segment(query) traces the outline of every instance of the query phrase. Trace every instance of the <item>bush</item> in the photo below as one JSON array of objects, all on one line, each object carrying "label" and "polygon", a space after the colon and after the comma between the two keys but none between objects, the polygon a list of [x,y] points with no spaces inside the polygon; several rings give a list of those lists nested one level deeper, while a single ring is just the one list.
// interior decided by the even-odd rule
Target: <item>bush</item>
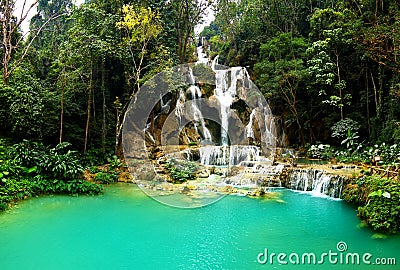
[{"label": "bush", "polygon": [[122,167],[126,167],[126,165],[120,160],[119,159],[116,155],[113,155],[112,158],[108,158],[107,161],[108,161],[110,165],[109,166],[110,169],[115,171],[121,168]]},{"label": "bush", "polygon": [[101,183],[106,184],[108,184],[116,182],[118,179],[118,175],[114,173],[110,172],[109,173],[105,172],[98,172],[95,176],[94,180]]},{"label": "bush", "polygon": [[307,156],[312,158],[325,159],[329,159],[333,157],[334,151],[332,147],[330,145],[326,144],[320,144],[316,145],[311,145],[307,151]]},{"label": "bush", "polygon": [[57,145],[55,148],[48,149],[43,144],[24,140],[22,143],[16,144],[11,148],[10,155],[15,165],[29,168],[32,167],[36,167],[39,174],[53,178],[65,180],[65,181],[82,177],[83,173],[83,168],[80,161],[77,156],[76,151],[66,150],[66,148],[71,145],[65,142]]},{"label": "bush", "polygon": [[357,132],[360,127],[360,124],[356,121],[353,120],[349,118],[344,118],[346,119],[341,120],[333,125],[331,128],[332,134],[331,136],[335,138],[344,139],[345,139],[349,131],[352,133]]},{"label": "bush", "polygon": [[67,142],[50,149],[39,143],[24,141],[11,147],[6,147],[2,141],[0,141],[0,210],[6,209],[9,203],[15,201],[28,197],[41,194],[96,194],[100,193],[102,189],[101,185],[88,182],[83,179],[83,169],[78,158],[74,152],[66,149],[69,145]]},{"label": "bush", "polygon": [[193,162],[185,161],[179,162],[174,159],[170,159],[172,160],[167,160],[165,164],[165,168],[167,169],[168,173],[175,183],[181,183],[186,181],[195,179],[195,174],[198,168],[196,164]]},{"label": "bush", "polygon": [[[357,181],[356,189],[348,191],[343,198],[349,202],[354,202],[360,205],[358,208],[358,214],[361,219],[365,220],[367,224],[373,228],[374,230],[386,233],[396,233],[400,232],[400,207],[399,203],[400,199],[400,183],[389,179],[375,175],[373,176],[364,176]],[[357,193],[357,197],[355,194],[355,190]]]},{"label": "bush", "polygon": [[37,175],[34,179],[33,183],[32,188],[37,194],[68,194],[72,195],[81,194],[94,195],[98,194],[102,191],[102,187],[100,185],[86,181],[82,179],[77,179],[71,180],[67,182],[60,180],[54,179],[50,179],[40,176],[42,175]]}]

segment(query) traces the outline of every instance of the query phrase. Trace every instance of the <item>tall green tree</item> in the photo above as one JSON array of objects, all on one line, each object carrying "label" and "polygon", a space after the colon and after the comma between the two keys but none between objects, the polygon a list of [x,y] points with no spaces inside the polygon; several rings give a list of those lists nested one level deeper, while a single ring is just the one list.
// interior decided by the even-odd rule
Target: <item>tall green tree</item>
[{"label": "tall green tree", "polygon": [[[304,63],[305,53],[308,46],[307,42],[304,38],[296,37],[292,37],[291,33],[282,33],[272,39],[267,43],[262,45],[260,55],[262,60],[254,66],[256,78],[256,83],[260,88],[266,97],[270,100],[282,99],[288,107],[292,117],[293,121],[297,126],[297,133],[302,145],[306,144],[304,133],[302,114],[303,107],[299,106],[302,102],[300,99],[298,92],[302,90],[305,92],[305,81],[307,78],[307,70]],[[290,122],[288,126],[290,127]]]},{"label": "tall green tree", "polygon": [[[123,10],[123,18],[115,25],[122,30],[123,36],[121,46],[122,52],[121,56],[125,67],[126,80],[128,89],[128,94],[126,99],[117,99],[115,104],[117,109],[115,152],[121,154],[121,143],[123,123],[124,118],[131,100],[139,89],[146,79],[159,72],[165,67],[170,66],[172,62],[169,55],[169,52],[166,47],[156,41],[162,30],[162,25],[159,13],[148,7],[129,5],[124,5]],[[152,50],[148,48],[153,45]]]},{"label": "tall green tree", "polygon": [[315,11],[310,21],[311,29],[311,37],[315,40],[308,49],[307,51],[311,58],[308,62],[310,75],[315,78],[315,86],[320,87],[319,94],[327,97],[323,102],[339,108],[340,114],[340,120],[344,119],[343,109],[345,105],[350,105],[351,99],[351,94],[346,89],[346,81],[343,77],[343,59],[345,56],[354,45],[354,20],[351,19],[353,15],[349,10],[339,11],[335,11],[332,9],[324,9]]},{"label": "tall green tree", "polygon": [[195,40],[194,27],[201,21],[202,17],[205,13],[207,8],[212,4],[212,0],[170,0],[168,4],[172,13],[171,19],[176,23],[174,27],[176,36],[176,50],[180,63],[186,63],[191,61],[194,59],[193,55],[194,51],[193,47]]}]

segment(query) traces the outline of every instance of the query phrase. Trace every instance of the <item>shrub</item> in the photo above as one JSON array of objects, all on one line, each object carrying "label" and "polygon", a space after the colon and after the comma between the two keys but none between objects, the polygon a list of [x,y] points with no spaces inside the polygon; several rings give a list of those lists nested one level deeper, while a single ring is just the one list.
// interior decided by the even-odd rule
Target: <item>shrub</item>
[{"label": "shrub", "polygon": [[6,209],[9,203],[13,201],[20,200],[26,197],[42,194],[97,194],[101,192],[102,188],[99,184],[87,182],[83,178],[83,169],[75,152],[66,149],[69,145],[67,142],[50,149],[39,143],[24,141],[11,147],[4,146],[2,141],[0,141],[0,210]]},{"label": "shrub", "polygon": [[354,191],[347,192],[349,196],[343,196],[347,201],[359,203],[358,214],[361,219],[365,220],[367,224],[373,228],[374,230],[386,233],[396,233],[400,232],[400,207],[399,203],[400,199],[400,183],[389,179],[375,175],[373,176],[365,176],[358,180],[356,189],[358,194],[356,199]]},{"label": "shrub", "polygon": [[101,183],[106,184],[108,184],[116,182],[119,176],[111,172],[107,173],[108,172],[98,172],[95,176],[94,180]]},{"label": "shrub", "polygon": [[108,158],[107,161],[108,161],[110,165],[109,166],[110,169],[115,171],[116,170],[121,168],[122,167],[126,167],[126,165],[115,155],[113,155],[112,158]]},{"label": "shrub", "polygon": [[320,144],[316,145],[311,145],[309,149],[307,151],[307,156],[313,158],[325,159],[329,159],[333,157],[333,149],[330,145],[326,144]]},{"label": "shrub", "polygon": [[82,179],[77,179],[71,180],[67,182],[60,180],[54,179],[50,179],[40,176],[42,175],[37,175],[34,179],[32,189],[38,194],[68,194],[72,195],[79,194],[84,194],[93,195],[98,194],[102,191],[102,187],[100,185],[86,181]]},{"label": "shrub", "polygon": [[43,144],[24,140],[23,142],[15,145],[11,148],[10,155],[15,165],[29,168],[32,167],[36,167],[39,174],[53,178],[60,179],[67,181],[72,179],[81,178],[83,174],[83,168],[79,159],[75,151],[67,150],[65,149],[71,145],[66,142],[59,144],[54,148],[48,149]]},{"label": "shrub", "polygon": [[179,162],[174,159],[170,159],[172,160],[167,160],[165,164],[165,168],[167,169],[168,173],[175,183],[181,183],[186,181],[195,179],[195,174],[198,168],[196,164],[193,162],[185,161]]},{"label": "shrub", "polygon": [[345,139],[348,133],[348,132],[353,133],[357,132],[360,127],[360,124],[356,121],[353,120],[349,118],[344,118],[346,119],[341,120],[333,125],[331,128],[332,134],[331,136],[335,138],[344,139]]}]

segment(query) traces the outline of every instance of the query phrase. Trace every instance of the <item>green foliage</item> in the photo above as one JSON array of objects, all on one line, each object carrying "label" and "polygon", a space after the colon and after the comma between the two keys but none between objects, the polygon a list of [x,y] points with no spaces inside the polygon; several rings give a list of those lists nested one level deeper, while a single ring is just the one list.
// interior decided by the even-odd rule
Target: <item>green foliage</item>
[{"label": "green foliage", "polygon": [[297,128],[297,130],[293,129],[299,139],[299,141],[303,146],[305,143],[303,122],[300,117],[302,114],[302,109],[298,101],[300,92],[308,77],[307,70],[304,64],[304,58],[306,49],[308,45],[306,40],[301,37],[293,37],[291,33],[281,33],[266,43],[261,45],[261,61],[253,66],[257,77],[256,83],[261,89],[265,97],[277,103],[283,102],[287,106],[290,113],[287,122],[289,127],[293,123]]},{"label": "green foliage", "polygon": [[116,170],[117,170],[123,167],[127,167],[126,166],[116,155],[113,155],[112,158],[108,158],[109,166],[110,169],[115,171]]},{"label": "green foliage", "polygon": [[118,175],[112,172],[98,172],[95,176],[94,180],[103,184],[107,184],[114,183],[117,181],[118,177]]},{"label": "green foliage", "polygon": [[171,160],[167,160],[165,164],[165,168],[167,169],[168,173],[175,183],[181,183],[186,181],[195,179],[196,173],[198,169],[197,165],[193,162],[187,161],[178,161],[174,159],[169,159]]},{"label": "green foliage", "polygon": [[360,126],[360,124],[356,121],[349,118],[344,118],[346,119],[341,120],[334,124],[331,128],[332,134],[331,136],[335,138],[344,139],[348,136],[348,135],[349,130],[351,133],[357,132],[359,130]]},{"label": "green foliage", "polygon": [[378,176],[365,176],[358,186],[359,192],[369,193],[366,200],[358,209],[358,213],[361,219],[365,220],[374,230],[387,233],[396,233],[400,231],[400,207],[399,203],[400,199],[400,183],[389,179]]},{"label": "green foliage", "polygon": [[188,146],[197,146],[198,144],[198,143],[194,141],[190,141],[188,144]]},{"label": "green foliage", "polygon": [[101,171],[102,170],[99,170],[98,166],[93,166],[91,167],[90,167],[89,171],[91,174],[95,174]]},{"label": "green foliage", "polygon": [[67,182],[60,180],[55,179],[51,179],[38,175],[33,178],[32,184],[32,190],[37,194],[66,194],[75,195],[80,194],[95,195],[101,193],[103,187],[95,183],[91,183],[82,179],[77,179],[71,180]]},{"label": "green foliage", "polygon": [[4,145],[5,143],[0,140],[0,209],[4,210],[11,202],[23,199],[32,196],[42,194],[97,194],[101,192],[102,188],[100,185],[88,182],[83,179],[83,169],[78,158],[74,152],[66,149],[70,145],[67,143],[58,144],[55,148],[49,148],[40,143],[26,141],[12,146]]},{"label": "green foliage", "polygon": [[55,95],[45,87],[37,77],[33,74],[31,66],[28,65],[19,67],[15,70],[9,82],[8,86],[0,86],[0,88],[4,87],[2,92],[0,89],[0,101],[2,98],[5,102],[4,107],[8,109],[0,112],[3,116],[0,117],[6,119],[4,123],[11,128],[11,133],[21,138],[31,138],[40,139],[50,137],[57,129],[56,125],[57,121],[54,114],[57,108],[57,104]]},{"label": "green foliage", "polygon": [[317,145],[312,145],[308,148],[307,152],[307,156],[312,157],[310,158],[327,159],[331,159],[334,155],[334,150],[330,145],[324,144],[319,144]]},{"label": "green foliage", "polygon": [[344,144],[346,144],[347,149],[348,149],[351,151],[356,151],[358,150],[363,146],[357,142],[357,140],[359,137],[357,132],[353,132],[349,129],[347,133],[347,137],[341,142],[342,146]]},{"label": "green foliage", "polygon": [[39,174],[50,177],[66,181],[82,177],[83,172],[83,168],[80,161],[76,155],[76,151],[66,150],[66,148],[71,145],[65,142],[56,146],[55,148],[48,149],[43,144],[27,141],[25,140],[24,142],[14,145],[11,150],[11,154],[13,158],[14,163],[24,167],[36,167]]}]

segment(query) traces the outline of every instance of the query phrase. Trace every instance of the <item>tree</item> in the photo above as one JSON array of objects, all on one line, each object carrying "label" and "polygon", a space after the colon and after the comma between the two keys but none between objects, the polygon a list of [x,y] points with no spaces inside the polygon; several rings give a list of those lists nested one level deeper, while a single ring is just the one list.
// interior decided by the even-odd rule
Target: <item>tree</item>
[{"label": "tree", "polygon": [[291,33],[283,33],[271,39],[268,43],[262,45],[260,54],[262,61],[256,64],[254,68],[257,78],[256,82],[268,99],[279,97],[287,104],[297,126],[301,143],[305,146],[305,140],[303,127],[301,117],[298,106],[299,101],[298,92],[302,86],[304,90],[304,81],[307,76],[307,72],[303,60],[308,44],[304,38],[291,37]]},{"label": "tree", "polygon": [[[81,91],[87,95],[86,112],[86,118],[84,130],[83,150],[85,153],[88,147],[92,118],[95,114],[96,80],[96,72],[99,67],[104,74],[104,59],[108,56],[114,55],[116,52],[113,46],[114,40],[113,32],[115,31],[116,15],[107,13],[95,4],[85,4],[76,9],[71,18],[74,22],[71,28],[68,32],[68,40],[63,44],[58,64],[63,72],[67,69],[70,78],[66,81],[66,74],[60,74],[62,92],[63,90],[72,88],[74,92]],[[105,95],[104,82],[101,82],[101,87],[103,102],[102,106],[103,120],[103,134],[105,131]],[[68,83],[72,84],[72,86],[65,85]],[[103,147],[106,143],[102,140]]]},{"label": "tree", "polygon": [[364,3],[366,6],[360,14],[364,21],[364,25],[356,39],[361,42],[368,56],[374,61],[399,74],[400,74],[400,28],[398,24],[400,20],[400,5],[398,1],[378,1],[368,3]]},{"label": "tree", "polygon": [[13,135],[20,138],[27,138],[39,140],[51,138],[51,137],[57,129],[56,111],[57,107],[56,98],[54,94],[44,87],[39,79],[34,76],[33,69],[28,65],[24,64],[14,70],[14,74],[10,79],[8,85],[0,85],[1,98],[5,100],[4,106],[8,109],[5,113],[5,123]]},{"label": "tree", "polygon": [[351,20],[353,14],[347,10],[340,12],[335,11],[331,9],[325,9],[323,10],[317,10],[313,15],[310,21],[312,31],[311,36],[316,39],[306,51],[310,56],[308,63],[308,68],[309,72],[315,79],[316,86],[320,85],[319,95],[328,96],[323,102],[339,108],[340,112],[340,119],[344,120],[343,107],[350,104],[351,100],[351,94],[345,92],[346,88],[346,82],[343,78],[342,73],[342,55],[350,49],[354,44],[353,37],[355,25],[351,25],[355,22]]},{"label": "tree", "polygon": [[0,8],[0,18],[2,34],[2,58],[3,78],[3,82],[7,84],[10,76],[17,67],[21,65],[33,42],[46,25],[48,23],[52,20],[64,15],[57,13],[48,18],[40,27],[30,34],[30,39],[25,43],[24,37],[27,35],[19,33],[20,25],[26,20],[28,15],[37,5],[39,0],[35,0],[29,4],[27,0],[23,0],[22,4],[21,13],[15,16],[16,12],[16,0],[1,0],[2,4]]},{"label": "tree", "polygon": [[189,46],[193,43],[195,39],[194,34],[194,27],[201,21],[202,17],[205,13],[207,8],[211,5],[212,1],[210,0],[172,0],[168,2],[173,11],[173,18],[172,18],[175,22],[175,27],[177,43],[177,54],[179,58],[180,63],[187,63],[192,59],[189,55],[193,52],[189,50]]},{"label": "tree", "polygon": [[118,154],[120,151],[123,122],[129,104],[134,95],[140,88],[144,79],[151,74],[155,75],[156,71],[161,71],[162,68],[171,64],[169,53],[165,47],[158,43],[153,53],[149,53],[148,47],[152,41],[155,41],[162,31],[162,27],[159,14],[148,7],[128,5],[124,5],[123,10],[123,17],[121,21],[117,22],[116,26],[122,30],[123,36],[121,47],[123,52],[121,56],[126,68],[126,76],[127,86],[130,90],[128,96],[123,100],[117,99],[116,103],[118,104],[117,109],[116,134],[115,152]]}]

